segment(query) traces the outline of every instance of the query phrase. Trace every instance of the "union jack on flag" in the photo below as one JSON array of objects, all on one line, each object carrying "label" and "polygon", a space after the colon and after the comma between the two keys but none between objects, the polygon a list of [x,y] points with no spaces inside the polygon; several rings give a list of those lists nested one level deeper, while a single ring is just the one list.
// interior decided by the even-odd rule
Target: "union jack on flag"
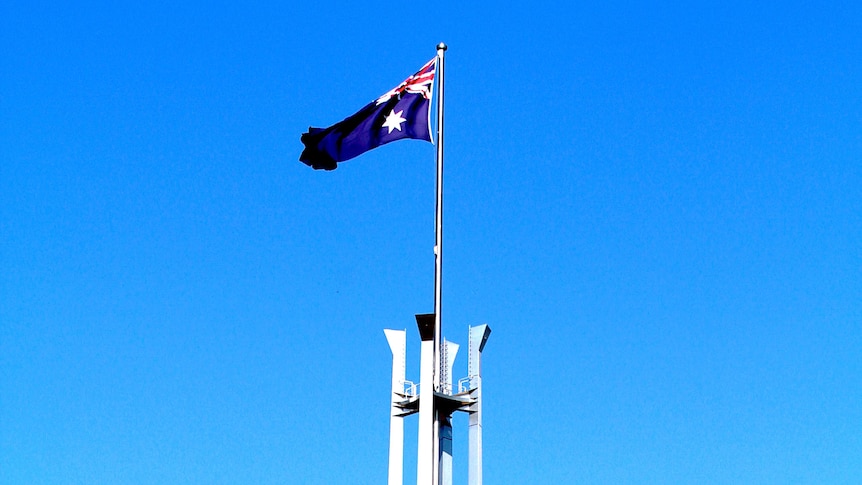
[{"label": "union jack on flag", "polygon": [[431,142],[429,112],[435,75],[436,57],[414,74],[401,83],[344,120],[327,128],[311,128],[300,137],[305,147],[299,160],[315,169],[334,170],[338,163],[348,160],[376,147],[394,141],[406,138],[412,138]]},{"label": "union jack on flag", "polygon": [[435,74],[436,58],[430,61],[425,65],[416,73],[409,77],[398,86],[389,91],[380,97],[376,102],[378,105],[386,102],[393,96],[400,95],[405,92],[415,94],[420,94],[427,100],[431,101],[432,90]]}]

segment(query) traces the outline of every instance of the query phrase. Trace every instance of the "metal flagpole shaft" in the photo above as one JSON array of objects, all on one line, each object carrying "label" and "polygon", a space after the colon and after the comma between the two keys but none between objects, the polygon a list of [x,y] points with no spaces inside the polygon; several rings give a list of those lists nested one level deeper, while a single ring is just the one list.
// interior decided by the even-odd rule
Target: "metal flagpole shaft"
[{"label": "metal flagpole shaft", "polygon": [[[438,392],[442,391],[441,385],[442,345],[442,320],[441,316],[442,298],[443,225],[443,185],[444,109],[444,54],[447,49],[446,44],[441,42],[437,46],[438,65],[436,74],[438,91],[437,112],[437,148],[436,159],[437,163],[436,186],[436,210],[435,225],[436,229],[435,260],[435,301],[434,366],[434,389]],[[434,477],[433,481],[435,485],[439,484],[439,442],[440,420],[434,405],[433,460],[432,472]]]},{"label": "metal flagpole shaft", "polygon": [[417,485],[439,485],[439,420],[436,407],[435,392],[441,390],[441,372],[440,367],[442,362],[441,327],[442,246],[443,172],[443,60],[446,44],[440,43],[437,47],[437,65],[435,74],[438,92],[437,111],[437,157],[435,239],[435,287],[433,325],[421,315],[417,315],[417,322],[422,340],[419,403],[419,423],[417,453]]},{"label": "metal flagpole shaft", "polygon": [[437,47],[438,65],[436,74],[438,81],[437,122],[437,149],[436,158],[437,164],[436,187],[436,210],[435,279],[435,300],[434,304],[435,314],[434,354],[436,358],[434,384],[436,390],[440,389],[440,373],[438,368],[440,364],[442,347],[441,342],[442,329],[441,324],[442,282],[442,267],[443,203],[443,153],[444,139],[443,135],[444,82],[444,54],[447,49],[446,44],[440,43]]}]

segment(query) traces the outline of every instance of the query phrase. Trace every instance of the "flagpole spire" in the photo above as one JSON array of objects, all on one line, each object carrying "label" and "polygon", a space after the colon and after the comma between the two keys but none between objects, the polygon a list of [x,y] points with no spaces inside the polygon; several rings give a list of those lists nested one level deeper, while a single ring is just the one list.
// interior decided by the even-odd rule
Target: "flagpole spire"
[{"label": "flagpole spire", "polygon": [[435,245],[434,315],[416,315],[423,343],[421,359],[419,401],[419,422],[417,456],[417,485],[440,485],[440,419],[435,394],[442,391],[441,367],[443,360],[442,330],[441,319],[442,285],[443,158],[443,154],[444,54],[447,47],[441,42],[437,47],[435,79],[437,83],[437,127]]},{"label": "flagpole spire", "polygon": [[438,65],[436,71],[438,93],[437,108],[437,138],[436,165],[437,169],[436,176],[436,206],[435,229],[436,240],[435,247],[435,302],[434,306],[435,320],[434,350],[435,360],[435,369],[434,384],[435,390],[439,390],[440,384],[440,373],[438,368],[440,364],[442,325],[441,312],[442,296],[443,214],[443,162],[444,134],[444,54],[448,46],[442,42],[437,45]]},{"label": "flagpole spire", "polygon": [[[444,55],[447,48],[446,44],[442,42],[437,45],[437,67],[436,71],[438,94],[437,109],[436,194],[436,204],[435,231],[436,235],[435,254],[435,303],[434,307],[435,319],[434,350],[434,373],[433,386],[435,392],[442,392],[441,368],[443,360],[442,329],[442,272],[443,250],[443,168],[444,124]],[[433,420],[433,434],[432,481],[433,485],[440,485],[440,418],[436,404],[436,399],[432,396],[435,402],[432,408]]]}]

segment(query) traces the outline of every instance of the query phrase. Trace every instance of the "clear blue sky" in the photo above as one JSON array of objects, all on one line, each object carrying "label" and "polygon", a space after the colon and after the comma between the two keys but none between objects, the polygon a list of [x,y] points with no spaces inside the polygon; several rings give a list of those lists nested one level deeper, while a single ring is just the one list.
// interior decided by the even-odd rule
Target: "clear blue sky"
[{"label": "clear blue sky", "polygon": [[[581,2],[284,3],[237,6],[229,2],[119,4],[14,0],[0,5],[0,484],[382,484],[386,481],[390,356],[382,328],[408,329],[408,377],[418,380],[418,337],[412,315],[433,311],[434,147],[412,139],[381,147],[326,174],[298,163],[301,132],[338,121],[391,88],[434,56],[436,43],[447,42],[444,334],[465,345],[468,325],[487,323],[494,329],[485,351],[485,484],[854,484],[862,477],[862,18],[859,2]],[[456,425],[456,483],[464,483],[465,419]],[[416,419],[407,421],[408,443],[415,438]],[[416,458],[408,446],[406,484]],[[463,353],[454,374],[467,374]]]}]

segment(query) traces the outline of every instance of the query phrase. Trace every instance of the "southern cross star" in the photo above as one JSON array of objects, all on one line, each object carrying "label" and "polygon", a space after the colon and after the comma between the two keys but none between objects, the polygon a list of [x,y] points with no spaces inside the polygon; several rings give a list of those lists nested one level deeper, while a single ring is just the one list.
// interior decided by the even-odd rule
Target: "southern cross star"
[{"label": "southern cross star", "polygon": [[382,126],[389,129],[388,134],[391,134],[393,130],[403,131],[402,130],[400,125],[406,121],[402,116],[404,110],[399,111],[395,113],[394,108],[386,118]]}]

